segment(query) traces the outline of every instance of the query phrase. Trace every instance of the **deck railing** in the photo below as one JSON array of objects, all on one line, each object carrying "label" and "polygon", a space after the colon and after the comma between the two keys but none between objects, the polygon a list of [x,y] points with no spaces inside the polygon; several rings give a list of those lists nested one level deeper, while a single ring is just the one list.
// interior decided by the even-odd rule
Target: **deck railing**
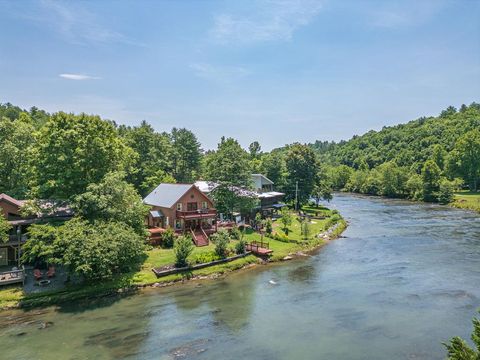
[{"label": "deck railing", "polygon": [[181,217],[198,216],[200,217],[205,216],[215,216],[217,213],[216,209],[206,208],[208,209],[201,209],[189,211],[181,211],[177,210],[176,213],[177,217]]}]

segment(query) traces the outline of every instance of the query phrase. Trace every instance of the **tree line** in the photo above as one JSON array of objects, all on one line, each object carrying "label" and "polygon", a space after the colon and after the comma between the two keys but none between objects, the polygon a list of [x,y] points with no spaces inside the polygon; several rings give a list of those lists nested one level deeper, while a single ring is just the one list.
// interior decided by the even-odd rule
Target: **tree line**
[{"label": "tree line", "polygon": [[445,203],[451,202],[455,190],[467,188],[473,192],[477,192],[480,181],[480,104],[474,103],[468,106],[462,105],[458,110],[451,105],[437,117],[421,118],[405,124],[384,128],[380,131],[371,131],[361,136],[354,136],[351,140],[338,143],[317,142],[309,145],[317,152],[320,159],[326,166],[329,180],[333,189],[369,194]]}]

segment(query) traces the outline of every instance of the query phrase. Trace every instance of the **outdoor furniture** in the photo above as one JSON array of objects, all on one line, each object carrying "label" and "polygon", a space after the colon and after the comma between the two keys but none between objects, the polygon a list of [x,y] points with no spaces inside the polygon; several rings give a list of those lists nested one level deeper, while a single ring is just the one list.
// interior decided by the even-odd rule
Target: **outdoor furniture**
[{"label": "outdoor furniture", "polygon": [[39,269],[34,269],[33,274],[34,276],[36,281],[38,281],[42,279],[43,277],[43,275]]},{"label": "outdoor furniture", "polygon": [[55,277],[55,268],[54,266],[50,266],[47,272],[48,279],[49,278]]}]

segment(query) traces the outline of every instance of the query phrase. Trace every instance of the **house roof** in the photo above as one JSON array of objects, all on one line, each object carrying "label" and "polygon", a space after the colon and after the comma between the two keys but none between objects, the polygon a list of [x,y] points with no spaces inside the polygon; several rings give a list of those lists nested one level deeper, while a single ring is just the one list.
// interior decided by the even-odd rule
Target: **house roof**
[{"label": "house roof", "polygon": [[19,207],[21,207],[22,206],[24,202],[23,200],[19,200],[15,199],[8,195],[4,193],[1,193],[0,196],[0,201],[3,200],[8,202]]},{"label": "house roof", "polygon": [[201,192],[205,193],[209,193],[215,189],[219,184],[215,182],[211,181],[207,181],[199,180],[200,181],[196,181],[194,184]]},{"label": "house roof", "polygon": [[163,183],[158,185],[154,190],[143,199],[143,203],[153,206],[157,206],[161,207],[170,208],[188,191],[195,185],[191,184],[169,184]]},{"label": "house roof", "polygon": [[272,181],[262,174],[252,174],[252,176],[253,180],[258,179],[260,180],[262,184],[270,185],[274,185],[274,182]]},{"label": "house roof", "polygon": [[271,198],[285,195],[284,193],[272,191],[273,192],[268,192],[262,193],[257,196],[260,198]]},{"label": "house roof", "polygon": [[164,217],[164,214],[159,210],[153,210],[151,211],[150,212],[150,213],[153,219],[154,218],[159,218]]}]

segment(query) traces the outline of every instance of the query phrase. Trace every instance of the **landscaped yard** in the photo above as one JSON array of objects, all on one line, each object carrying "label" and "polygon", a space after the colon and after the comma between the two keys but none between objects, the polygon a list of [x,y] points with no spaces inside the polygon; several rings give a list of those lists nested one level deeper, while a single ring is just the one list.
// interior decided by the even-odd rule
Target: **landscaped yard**
[{"label": "landscaped yard", "polygon": [[459,208],[474,210],[478,212],[480,212],[480,192],[478,192],[474,193],[474,192],[463,191],[461,192],[457,192],[455,195],[455,199],[452,205]]},{"label": "landscaped yard", "polygon": [[[220,274],[241,268],[245,266],[260,261],[255,256],[251,255],[230,262],[196,270],[188,274],[172,274],[158,279],[152,271],[152,268],[175,264],[175,257],[173,249],[153,248],[147,252],[147,257],[140,269],[136,272],[122,275],[105,282],[88,285],[67,287],[63,290],[48,293],[48,292],[27,295],[18,287],[8,287],[0,290],[0,308],[17,305],[21,300],[25,306],[46,304],[115,292],[121,288],[158,283],[166,283],[194,276],[208,276],[214,274]],[[308,240],[302,240],[300,221],[295,217],[289,227],[288,243],[263,236],[263,241],[269,242],[269,248],[273,250],[271,258],[274,261],[280,260],[292,253],[308,250],[323,244],[326,241],[315,236],[323,232],[332,225],[331,216],[333,215],[332,211],[326,208],[304,207],[303,211],[313,216],[325,216],[325,219],[312,219],[310,226],[310,235]],[[209,246],[195,248],[188,259],[193,259],[201,255],[214,252],[215,246],[212,242]],[[262,239],[262,235],[248,228],[245,232],[244,239],[248,242]],[[273,233],[285,236],[280,220],[275,220],[273,224]],[[233,251],[237,241],[232,240],[228,247]],[[342,230],[345,225],[342,220]]]}]

